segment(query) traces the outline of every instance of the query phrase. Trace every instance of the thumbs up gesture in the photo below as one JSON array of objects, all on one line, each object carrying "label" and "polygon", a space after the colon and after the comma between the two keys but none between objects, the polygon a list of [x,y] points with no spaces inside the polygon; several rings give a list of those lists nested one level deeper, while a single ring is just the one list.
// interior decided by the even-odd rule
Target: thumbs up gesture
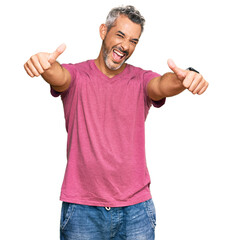
[{"label": "thumbs up gesture", "polygon": [[66,49],[66,45],[65,44],[61,44],[53,53],[43,53],[45,52],[38,53],[32,56],[24,65],[24,67],[28,75],[32,77],[38,77],[51,67],[51,66],[56,60],[65,50]]},{"label": "thumbs up gesture", "polygon": [[200,95],[205,92],[208,87],[208,82],[204,79],[202,75],[195,72],[194,71],[184,70],[176,66],[176,65],[173,60],[169,59],[168,61],[168,65],[169,67],[180,81],[181,81],[184,87],[194,94],[196,94]]}]

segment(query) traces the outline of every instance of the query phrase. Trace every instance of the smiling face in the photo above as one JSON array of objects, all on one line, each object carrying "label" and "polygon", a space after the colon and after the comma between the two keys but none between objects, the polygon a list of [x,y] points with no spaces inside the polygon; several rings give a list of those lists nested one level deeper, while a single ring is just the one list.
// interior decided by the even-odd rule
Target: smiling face
[{"label": "smiling face", "polygon": [[120,15],[115,22],[113,27],[107,33],[107,29],[106,25],[102,24],[100,28],[100,34],[103,41],[101,52],[105,64],[109,70],[119,70],[123,65],[128,58],[132,55],[139,40],[141,33],[141,26],[133,22],[127,17],[123,15]]}]

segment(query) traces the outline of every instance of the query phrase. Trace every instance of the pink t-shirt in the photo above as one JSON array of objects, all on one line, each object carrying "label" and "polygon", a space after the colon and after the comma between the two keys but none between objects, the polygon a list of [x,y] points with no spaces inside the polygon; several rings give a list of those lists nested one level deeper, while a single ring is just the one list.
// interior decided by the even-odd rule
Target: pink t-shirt
[{"label": "pink t-shirt", "polygon": [[100,206],[117,207],[133,205],[147,200],[151,198],[150,187],[150,178],[147,167],[145,153],[145,120],[152,104],[156,107],[160,107],[165,103],[165,99],[157,102],[152,101],[147,95],[147,85],[150,80],[160,75],[151,71],[146,71],[128,64],[122,72],[112,78],[106,76],[96,66],[94,60],[90,60],[76,64],[61,64],[71,73],[71,83],[69,89],[61,93],[56,92],[51,87],[51,94],[55,97],[60,95],[63,103],[66,123],[66,129],[68,133],[67,146],[67,164],[60,197],[61,201],[94,206]]}]

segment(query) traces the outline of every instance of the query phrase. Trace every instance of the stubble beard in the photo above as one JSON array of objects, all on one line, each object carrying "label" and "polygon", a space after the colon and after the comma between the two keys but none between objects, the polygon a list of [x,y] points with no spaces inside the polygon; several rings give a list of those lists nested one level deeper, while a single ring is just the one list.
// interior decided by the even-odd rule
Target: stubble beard
[{"label": "stubble beard", "polygon": [[103,58],[106,65],[110,70],[117,70],[125,63],[128,58],[124,58],[126,59],[121,63],[120,64],[116,63],[111,63],[113,62],[109,59],[109,55],[111,51],[111,50],[106,47],[105,40],[103,40]]}]

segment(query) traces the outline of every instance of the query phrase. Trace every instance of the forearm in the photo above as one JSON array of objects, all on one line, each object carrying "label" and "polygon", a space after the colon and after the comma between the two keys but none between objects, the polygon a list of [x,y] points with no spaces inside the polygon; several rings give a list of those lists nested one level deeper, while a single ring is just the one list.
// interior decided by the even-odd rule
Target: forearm
[{"label": "forearm", "polygon": [[51,67],[42,74],[41,75],[46,82],[55,87],[59,87],[64,85],[66,83],[66,79],[64,70],[62,66],[56,61],[51,66]]},{"label": "forearm", "polygon": [[148,96],[152,99],[156,101],[157,101],[163,98],[168,97],[174,96],[180,93],[186,89],[187,89],[194,94],[196,94],[200,95],[205,92],[208,87],[208,82],[204,79],[202,75],[197,72],[188,70],[185,70],[178,68],[172,60],[168,60],[168,62],[169,68],[174,72],[172,73],[170,72],[166,73],[162,76],[157,77],[151,80],[148,84],[147,88]]},{"label": "forearm", "polygon": [[165,97],[169,97],[174,96],[180,93],[186,89],[183,84],[183,82],[178,79],[176,75],[176,74],[168,72],[169,73],[167,73],[160,77],[159,82],[159,87],[161,95],[161,96]]}]

